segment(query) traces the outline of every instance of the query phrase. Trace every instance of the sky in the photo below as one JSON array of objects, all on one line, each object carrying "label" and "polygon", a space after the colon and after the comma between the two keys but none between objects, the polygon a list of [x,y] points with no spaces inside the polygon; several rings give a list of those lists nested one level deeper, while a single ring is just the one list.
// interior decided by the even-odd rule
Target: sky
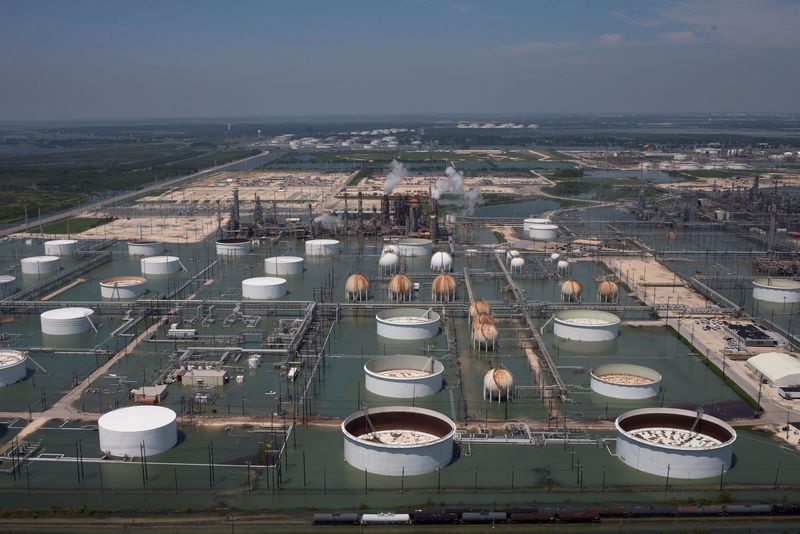
[{"label": "sky", "polygon": [[800,84],[800,2],[779,0],[574,1],[370,0],[219,1],[143,0],[0,0],[0,120],[123,119],[229,117],[258,117],[280,115],[444,113],[570,113],[799,112],[797,89]]}]

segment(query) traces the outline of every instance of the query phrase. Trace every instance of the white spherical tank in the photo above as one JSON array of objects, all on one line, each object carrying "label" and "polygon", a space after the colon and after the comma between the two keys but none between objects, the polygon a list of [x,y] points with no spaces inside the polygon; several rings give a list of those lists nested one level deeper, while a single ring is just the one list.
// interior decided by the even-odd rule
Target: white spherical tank
[{"label": "white spherical tank", "polygon": [[358,412],[345,419],[341,426],[344,439],[344,458],[353,467],[375,474],[393,476],[426,474],[446,466],[453,460],[455,424],[451,419],[435,411],[416,407],[381,407]]},{"label": "white spherical tank", "polygon": [[557,263],[557,269],[559,273],[559,274],[563,274],[568,273],[570,269],[570,265],[569,261],[563,260],[559,260]]},{"label": "white spherical tank", "polygon": [[303,271],[303,258],[295,256],[277,256],[264,259],[264,268],[266,274],[281,275],[288,275],[301,274]]},{"label": "white spherical tank", "polygon": [[9,275],[0,275],[0,297],[5,297],[12,294],[16,291],[16,277]]},{"label": "white spherical tank", "polygon": [[137,240],[132,240],[127,243],[129,255],[151,256],[163,254],[165,250],[165,245],[162,241],[152,240],[141,239]]},{"label": "white spherical tank", "polygon": [[432,242],[430,239],[416,238],[403,238],[398,241],[399,252],[401,256],[424,256],[432,253]]},{"label": "white spherical tank", "polygon": [[150,257],[142,258],[140,261],[140,266],[142,274],[159,275],[164,275],[177,272],[181,269],[180,259],[176,256],[152,256]]},{"label": "white spherical tank", "polygon": [[315,256],[320,256],[336,254],[341,251],[341,245],[338,240],[330,239],[316,239],[312,240],[305,241],[305,251],[306,255]]},{"label": "white spherical tank", "polygon": [[364,365],[365,379],[365,389],[380,396],[399,398],[415,398],[434,394],[442,390],[442,376],[445,368],[442,363],[430,357],[411,355],[394,355],[375,358],[370,360]]},{"label": "white spherical tank", "polygon": [[168,450],[177,444],[178,436],[177,430],[176,413],[168,408],[157,406],[132,406],[111,411],[99,417],[98,424],[100,449],[107,455],[117,457],[140,457],[144,451],[145,456],[152,456]]},{"label": "white spherical tank", "polygon": [[8,349],[0,349],[0,387],[8,386],[25,379],[27,372],[26,363],[27,357],[25,353],[20,351]]},{"label": "white spherical tank", "polygon": [[54,256],[70,255],[74,254],[78,244],[78,241],[73,239],[61,239],[57,240],[52,240],[44,242],[44,251],[46,255],[56,255]]},{"label": "white spherical tank", "polygon": [[534,224],[529,229],[528,233],[531,238],[539,240],[554,240],[558,238],[559,234],[559,226],[552,224]]},{"label": "white spherical tank", "polygon": [[378,264],[379,268],[383,273],[387,273],[394,272],[398,269],[399,259],[398,255],[392,252],[387,252],[380,257]]},{"label": "white spherical tank", "polygon": [[60,267],[60,260],[58,256],[37,256],[33,257],[29,257],[20,259],[21,270],[23,274],[48,274],[57,272]]},{"label": "white spherical tank", "polygon": [[512,373],[503,368],[492,368],[485,374],[483,382],[483,399],[496,400],[500,402],[501,400],[510,401],[513,395],[514,381]]},{"label": "white spherical tank", "polygon": [[400,250],[398,246],[394,244],[390,244],[383,246],[383,247],[381,251],[381,255],[383,255],[387,253],[393,253],[399,256],[400,254]]},{"label": "white spherical tank", "polygon": [[552,261],[556,261],[560,258],[560,254],[556,252],[555,252],[550,255],[551,262]]},{"label": "white spherical tank", "polygon": [[228,238],[224,239],[216,240],[216,253],[219,255],[233,255],[233,256],[250,254],[251,250],[251,240],[244,238]]},{"label": "white spherical tank", "polygon": [[508,250],[506,254],[506,262],[509,263],[512,259],[520,256],[520,252],[517,250],[515,250],[511,249],[513,250]]},{"label": "white spherical tank", "polygon": [[121,276],[105,279],[100,282],[101,295],[103,298],[120,299],[127,299],[139,297],[147,291],[147,279],[137,276]]},{"label": "white spherical tank", "polygon": [[440,251],[433,254],[432,259],[431,257],[430,267],[432,271],[451,271],[453,266],[453,262],[452,258],[449,253]]},{"label": "white spherical tank", "polygon": [[753,298],[762,301],[778,303],[791,303],[800,302],[800,281],[791,279],[779,278],[760,278],[753,281]]},{"label": "white spherical tank", "polygon": [[601,395],[614,398],[637,400],[650,398],[658,396],[660,392],[660,386],[662,378],[661,374],[654,370],[646,367],[630,364],[606,364],[595,367],[590,373],[590,386],[593,391]]},{"label": "white spherical tank", "polygon": [[524,269],[525,261],[522,257],[513,257],[510,262],[510,268],[512,272],[520,272]]},{"label": "white spherical tank", "polygon": [[277,277],[258,277],[242,280],[242,294],[244,298],[257,299],[263,300],[279,298],[287,294],[287,283],[286,279]]},{"label": "white spherical tank", "polygon": [[718,477],[732,465],[734,443],[737,437],[735,430],[725,422],[715,417],[689,410],[666,408],[647,408],[625,412],[614,421],[617,431],[616,454],[619,459],[635,469],[657,476],[686,479],[695,479]]},{"label": "white spherical tank", "polygon": [[93,325],[91,320],[94,313],[92,309],[80,307],[72,307],[49,310],[40,314],[41,329],[44,334],[57,335],[68,335],[81,333],[91,330]]},{"label": "white spherical tank", "polygon": [[557,337],[571,340],[591,342],[612,340],[618,336],[618,327],[621,320],[616,315],[606,312],[594,310],[565,310],[557,313],[554,318],[554,332]]},{"label": "white spherical tank", "polygon": [[438,335],[440,315],[434,311],[417,308],[402,308],[385,310],[376,314],[377,328],[378,335],[387,338],[403,340],[416,340],[428,338]]}]

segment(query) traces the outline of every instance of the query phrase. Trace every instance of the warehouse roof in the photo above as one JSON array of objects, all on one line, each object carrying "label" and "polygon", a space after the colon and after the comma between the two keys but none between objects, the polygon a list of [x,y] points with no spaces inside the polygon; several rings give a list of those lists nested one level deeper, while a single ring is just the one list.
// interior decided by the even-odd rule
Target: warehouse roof
[{"label": "warehouse roof", "polygon": [[787,354],[775,352],[767,352],[752,357],[747,360],[747,364],[752,370],[761,375],[772,385],[777,387],[800,384],[800,360]]}]

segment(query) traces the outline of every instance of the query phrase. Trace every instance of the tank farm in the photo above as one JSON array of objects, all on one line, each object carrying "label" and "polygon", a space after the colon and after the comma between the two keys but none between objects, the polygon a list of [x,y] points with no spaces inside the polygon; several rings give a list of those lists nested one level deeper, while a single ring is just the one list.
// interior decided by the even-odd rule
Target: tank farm
[{"label": "tank farm", "polygon": [[[762,351],[791,353],[799,348],[791,332],[799,285],[785,269],[797,256],[790,244],[707,218],[666,224],[644,216],[659,208],[610,203],[596,208],[544,209],[535,202],[518,204],[503,218],[447,210],[427,194],[381,196],[368,211],[359,198],[343,196],[345,209],[336,211],[240,199],[235,180],[229,199],[216,209],[216,226],[199,239],[170,242],[137,231],[126,240],[46,235],[8,236],[0,244],[2,294],[0,302],[0,492],[9,507],[85,505],[97,509],[211,509],[219,507],[297,510],[318,524],[381,523],[602,521],[609,518],[799,513],[800,459],[795,448],[797,410],[745,365],[748,358]],[[111,204],[104,207],[109,216],[137,210]]]}]

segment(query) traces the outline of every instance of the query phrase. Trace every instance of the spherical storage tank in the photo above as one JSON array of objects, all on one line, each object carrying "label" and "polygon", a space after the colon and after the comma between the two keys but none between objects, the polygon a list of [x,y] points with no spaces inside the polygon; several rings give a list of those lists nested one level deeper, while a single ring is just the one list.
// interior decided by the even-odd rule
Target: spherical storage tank
[{"label": "spherical storage tank", "polygon": [[533,224],[528,231],[529,237],[540,240],[553,240],[558,238],[559,234],[559,228],[556,224],[545,223],[543,224]]},{"label": "spherical storage tank", "polygon": [[72,307],[49,310],[40,314],[41,329],[44,334],[57,335],[68,335],[81,333],[91,330],[93,325],[91,319],[94,313],[92,309],[80,307]]},{"label": "spherical storage tank", "polygon": [[344,458],[351,466],[374,474],[394,476],[425,474],[446,466],[453,460],[453,440],[456,429],[455,423],[447,417],[435,411],[416,407],[381,407],[358,412],[346,418],[341,425],[344,441]]},{"label": "spherical storage tank", "polygon": [[341,248],[340,242],[338,240],[330,239],[316,239],[312,240],[305,241],[305,251],[306,255],[316,256],[336,254],[340,252]]},{"label": "spherical storage tank", "polygon": [[510,262],[510,267],[512,272],[520,272],[524,269],[525,261],[522,257],[513,257]]},{"label": "spherical storage tank", "polygon": [[399,263],[399,256],[395,253],[391,252],[387,252],[382,254],[379,260],[378,264],[379,268],[382,273],[390,273],[396,271]]},{"label": "spherical storage tank", "polygon": [[496,400],[499,402],[502,400],[508,401],[512,399],[514,383],[513,376],[510,371],[504,368],[492,368],[485,374],[483,382],[483,397],[485,400],[488,396],[489,401]]},{"label": "spherical storage tank", "polygon": [[46,255],[54,255],[58,256],[65,255],[72,255],[77,247],[78,241],[73,239],[62,239],[58,240],[52,240],[44,242],[44,251]]},{"label": "spherical storage tank", "polygon": [[257,299],[265,300],[279,298],[283,296],[287,293],[287,283],[286,279],[277,277],[257,277],[242,280],[242,294],[244,298]]},{"label": "spherical storage tank", "polygon": [[345,298],[348,300],[365,300],[369,297],[370,284],[369,280],[361,273],[354,273],[347,278],[345,285]]},{"label": "spherical storage tank", "polygon": [[144,274],[161,275],[177,272],[181,269],[180,259],[176,256],[153,256],[149,257],[143,258],[140,261],[141,272]]},{"label": "spherical storage tank", "polygon": [[367,390],[378,395],[397,398],[415,398],[434,394],[441,390],[444,367],[442,363],[430,357],[411,355],[393,355],[378,357],[370,360],[364,365],[365,379],[364,383]]},{"label": "spherical storage tank", "polygon": [[667,408],[647,408],[625,412],[614,421],[617,432],[616,455],[624,463],[638,470],[658,476],[687,479],[718,477],[732,466],[733,445],[738,435],[731,426],[718,418],[690,410]]},{"label": "spherical storage tank", "polygon": [[581,300],[582,292],[582,287],[578,281],[571,279],[564,282],[561,287],[561,297],[562,301],[571,302],[578,302]]},{"label": "spherical storage tank", "polygon": [[144,294],[147,290],[147,279],[137,276],[122,276],[104,279],[100,283],[101,295],[103,298],[124,299],[135,298]]},{"label": "spherical storage tank", "polygon": [[433,254],[432,259],[431,257],[430,267],[432,271],[452,271],[453,262],[452,258],[449,253],[440,251]]},{"label": "spherical storage tank", "polygon": [[144,444],[144,456],[151,456],[165,451],[176,445],[178,437],[177,432],[176,413],[168,408],[157,406],[132,406],[111,411],[101,416],[98,422],[100,449],[107,455],[119,457],[137,457],[142,455],[142,444]]},{"label": "spherical storage tank", "polygon": [[303,258],[295,256],[277,256],[264,259],[264,268],[266,274],[281,275],[291,275],[303,273]]},{"label": "spherical storage tank", "polygon": [[21,351],[6,349],[0,349],[0,387],[11,385],[24,379],[27,373],[26,364],[27,356]]},{"label": "spherical storage tank", "polygon": [[377,328],[378,335],[387,338],[405,340],[415,340],[429,338],[437,335],[439,331],[439,325],[440,315],[434,311],[417,308],[402,308],[385,310],[376,314]]},{"label": "spherical storage tank", "polygon": [[13,293],[16,289],[16,277],[9,275],[0,275],[0,297],[5,297]]},{"label": "spherical storage tank", "polygon": [[21,270],[23,274],[48,274],[57,272],[59,269],[60,261],[58,256],[37,256],[33,257],[28,257],[20,260]]},{"label": "spherical storage tank", "polygon": [[457,284],[452,275],[442,273],[435,278],[432,285],[432,300],[445,302],[450,301],[455,299]]},{"label": "spherical storage tank", "polygon": [[630,364],[605,364],[593,368],[590,373],[590,385],[592,390],[597,393],[609,397],[623,399],[645,399],[657,396],[660,392],[661,374],[654,370],[646,367]]},{"label": "spherical storage tank", "polygon": [[140,240],[134,240],[128,241],[128,254],[133,255],[152,256],[162,254],[165,250],[165,246],[163,242],[155,240],[138,239]]},{"label": "spherical storage tank", "polygon": [[791,279],[771,278],[760,278],[753,281],[753,298],[758,300],[779,303],[791,303],[800,302],[800,281]]},{"label": "spherical storage tank", "polygon": [[416,238],[403,238],[398,241],[398,247],[401,256],[422,256],[431,254],[432,250],[432,242],[430,239]]},{"label": "spherical storage tank", "polygon": [[578,341],[606,341],[614,339],[618,336],[619,317],[611,313],[593,310],[567,310],[556,313],[554,320],[554,334],[561,338]]},{"label": "spherical storage tank", "polygon": [[250,253],[251,249],[251,240],[244,238],[229,238],[225,239],[216,240],[216,251],[218,255],[244,255]]}]

